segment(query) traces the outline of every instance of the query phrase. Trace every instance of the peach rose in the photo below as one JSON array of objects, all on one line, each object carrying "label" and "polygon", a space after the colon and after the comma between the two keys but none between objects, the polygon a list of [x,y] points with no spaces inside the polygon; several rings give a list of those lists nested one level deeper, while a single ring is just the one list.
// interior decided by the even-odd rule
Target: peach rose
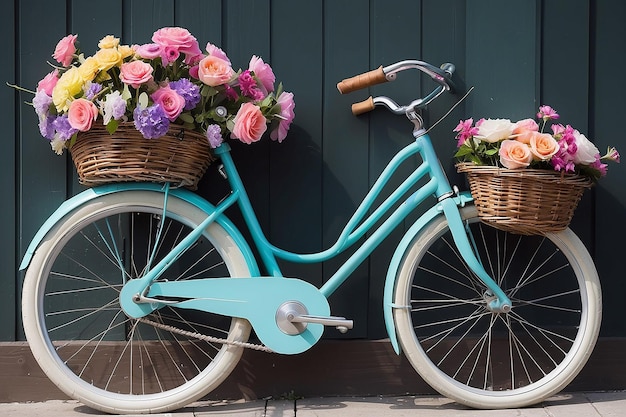
[{"label": "peach rose", "polygon": [[529,144],[530,140],[534,133],[534,132],[538,132],[539,128],[538,124],[531,118],[527,119],[521,120],[515,123],[514,128],[512,134],[517,137],[515,138],[519,141],[526,144]]},{"label": "peach rose", "polygon": [[120,80],[136,89],[141,85],[153,80],[153,67],[147,63],[140,61],[132,61],[121,65],[120,72]]},{"label": "peach rose", "polygon": [[267,122],[260,109],[260,108],[252,103],[249,102],[242,105],[234,119],[234,126],[232,132],[232,137],[240,140],[245,143],[250,144],[259,141],[267,129]]},{"label": "peach rose", "polygon": [[559,151],[559,144],[550,134],[535,132],[530,138],[529,144],[531,152],[534,156],[534,160],[548,160]]},{"label": "peach rose", "polygon": [[88,131],[91,127],[93,121],[95,121],[98,115],[98,110],[95,104],[88,100],[80,98],[82,99],[77,99],[71,102],[68,113],[68,120],[71,127],[80,131]]},{"label": "peach rose", "polygon": [[199,61],[198,72],[198,77],[203,83],[213,87],[224,84],[231,80],[234,74],[234,71],[228,62],[215,56],[210,55]]},{"label": "peach rose", "polygon": [[507,139],[507,140],[502,141],[499,152],[501,164],[505,167],[510,169],[527,168],[531,161],[533,156],[528,145],[522,143],[516,140]]}]

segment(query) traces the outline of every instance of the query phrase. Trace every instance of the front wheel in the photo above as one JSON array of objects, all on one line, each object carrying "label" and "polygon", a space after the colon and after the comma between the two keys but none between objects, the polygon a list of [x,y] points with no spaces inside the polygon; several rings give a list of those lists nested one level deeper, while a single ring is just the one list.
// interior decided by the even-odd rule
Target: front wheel
[{"label": "front wheel", "polygon": [[445,396],[470,407],[490,409],[522,407],[537,403],[563,389],[581,370],[591,353],[598,335],[601,319],[601,296],[599,279],[592,259],[579,238],[570,230],[544,236],[523,236],[500,231],[479,221],[475,207],[469,206],[461,210],[477,254],[483,266],[512,301],[512,310],[507,313],[491,312],[487,305],[491,297],[485,286],[468,268],[454,245],[446,219],[441,215],[419,233],[405,254],[397,276],[394,298],[394,318],[401,346],[411,364],[426,382]]},{"label": "front wheel", "polygon": [[[26,273],[23,291],[23,325],[33,354],[48,377],[66,394],[96,409],[116,414],[162,412],[179,408],[199,398],[218,386],[234,368],[243,352],[239,345],[215,343],[214,339],[245,343],[252,328],[246,320],[223,317],[203,312],[164,307],[153,312],[147,318],[158,326],[127,317],[120,307],[119,294],[125,282],[142,276],[207,216],[201,209],[171,195],[163,213],[163,193],[148,191],[127,191],[100,196],[82,205],[67,215],[50,230],[35,253]],[[203,235],[158,278],[169,281],[231,276],[242,277],[250,276],[250,269],[242,252],[227,231],[214,222],[204,230]],[[213,338],[199,339],[191,334],[199,333]],[[172,327],[189,333],[172,332]]]}]

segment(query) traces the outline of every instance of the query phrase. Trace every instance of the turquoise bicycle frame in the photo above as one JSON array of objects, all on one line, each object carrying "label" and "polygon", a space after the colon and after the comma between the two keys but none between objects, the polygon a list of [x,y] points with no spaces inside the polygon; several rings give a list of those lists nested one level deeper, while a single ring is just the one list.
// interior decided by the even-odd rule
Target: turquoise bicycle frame
[{"label": "turquoise bicycle frame", "polygon": [[[436,197],[438,201],[408,229],[393,255],[388,271],[384,291],[384,313],[386,328],[395,351],[400,354],[393,318],[393,309],[406,307],[393,304],[395,280],[405,251],[409,248],[417,234],[437,216],[445,215],[458,250],[474,273],[480,278],[495,297],[488,306],[496,311],[510,305],[510,301],[484,269],[476,257],[458,208],[472,201],[468,193],[455,194],[435,154],[430,137],[421,130],[414,132],[415,141],[405,147],[390,161],[346,225],[336,242],[329,248],[317,253],[299,254],[280,249],[269,242],[261,228],[230,153],[230,147],[225,143],[214,151],[221,159],[232,193],[215,206],[190,191],[150,183],[126,183],[103,186],[87,190],[62,204],[40,229],[28,248],[19,269],[27,268],[33,254],[48,231],[66,215],[88,201],[105,194],[133,190],[159,191],[164,193],[164,211],[169,195],[174,195],[207,212],[207,218],[143,277],[127,283],[120,297],[120,303],[129,316],[140,318],[163,306],[154,297],[178,297],[188,299],[177,303],[176,307],[198,309],[249,320],[262,342],[275,352],[292,354],[301,352],[311,347],[321,338],[324,327],[320,324],[309,324],[304,332],[298,335],[284,334],[276,325],[276,308],[285,302],[295,298],[308,308],[308,313],[322,317],[331,314],[327,299],[396,227],[418,206],[429,198]],[[232,280],[226,277],[178,283],[156,283],[156,279],[212,222],[216,222],[226,229],[243,254],[253,278]],[[356,244],[368,232],[372,233],[319,289],[301,280],[284,278],[278,263],[278,259],[296,263],[316,263],[329,260]],[[422,163],[381,203],[374,208],[374,203],[400,165],[416,154],[420,155]],[[236,203],[241,211],[267,276],[262,277],[252,250],[242,235],[223,213]],[[427,181],[415,191],[410,191],[424,177]],[[136,303],[138,296],[145,297],[146,302]]]}]

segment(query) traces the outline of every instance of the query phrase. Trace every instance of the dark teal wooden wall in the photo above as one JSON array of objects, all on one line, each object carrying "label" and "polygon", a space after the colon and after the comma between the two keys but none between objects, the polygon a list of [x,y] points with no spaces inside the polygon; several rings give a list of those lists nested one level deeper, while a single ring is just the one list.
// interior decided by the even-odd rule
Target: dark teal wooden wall
[{"label": "dark teal wooden wall", "polygon": [[[469,117],[532,117],[540,104],[550,104],[561,112],[563,119],[588,134],[602,150],[611,143],[626,153],[626,142],[620,128],[626,109],[622,96],[624,89],[626,3],[609,0],[348,0],[309,1],[303,0],[111,0],[97,6],[86,0],[19,0],[5,2],[0,19],[0,35],[5,41],[5,65],[0,65],[0,79],[32,88],[48,70],[46,63],[60,37],[76,32],[86,53],[93,53],[100,38],[107,34],[121,36],[124,43],[146,43],[155,29],[169,25],[186,26],[203,44],[208,41],[223,47],[236,66],[245,67],[252,53],[263,56],[296,99],[296,122],[284,144],[266,142],[233,148],[265,230],[276,245],[304,253],[329,247],[390,156],[410,140],[410,125],[381,111],[357,119],[348,112],[351,103],[367,97],[365,92],[340,97],[334,85],[342,78],[402,59],[417,58],[437,64],[455,62],[460,78],[475,91],[433,132],[443,164],[460,185],[464,180],[453,172],[454,139],[451,131],[459,119]],[[21,340],[19,297],[22,275],[16,271],[19,260],[40,224],[64,199],[80,191],[68,159],[55,156],[39,135],[33,110],[23,102],[31,98],[3,86],[0,122],[5,132],[0,154],[0,179],[5,196],[0,199],[0,235],[3,243],[0,252],[0,340]],[[605,312],[602,336],[625,336],[626,296],[620,238],[626,231],[626,181],[624,167],[613,165],[609,176],[584,197],[572,226],[578,232],[595,256],[604,288]],[[398,230],[368,262],[359,268],[350,282],[333,297],[334,313],[356,319],[355,328],[347,337],[382,338],[381,292],[388,259],[402,231]],[[395,83],[371,88],[372,94],[388,94],[403,102],[428,89],[415,78],[400,77]],[[284,266],[288,275],[301,276],[318,285],[335,270],[337,261],[317,266]],[[208,172],[198,192],[214,201],[224,191],[214,172]],[[449,96],[430,108],[431,122],[444,114],[457,98]],[[228,213],[238,222],[237,213]]]}]

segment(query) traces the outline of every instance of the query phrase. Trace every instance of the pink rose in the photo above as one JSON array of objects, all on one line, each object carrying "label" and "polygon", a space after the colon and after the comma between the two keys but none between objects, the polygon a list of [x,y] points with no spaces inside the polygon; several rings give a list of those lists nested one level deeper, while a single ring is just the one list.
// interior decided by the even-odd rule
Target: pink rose
[{"label": "pink rose", "polygon": [[279,116],[280,121],[278,127],[270,133],[270,138],[273,140],[277,140],[279,143],[283,141],[295,116],[294,112],[295,104],[293,98],[293,93],[287,92],[283,92],[277,99],[277,103],[281,109]]},{"label": "pink rose", "polygon": [[512,135],[515,135],[517,140],[523,143],[528,144],[534,132],[538,132],[539,128],[538,124],[532,119],[525,119],[515,123]]},{"label": "pink rose", "polygon": [[52,96],[52,92],[59,79],[58,74],[58,70],[54,70],[48,74],[38,83],[36,91],[40,91],[43,90],[48,96]]},{"label": "pink rose", "polygon": [[209,86],[218,86],[226,83],[230,81],[234,75],[234,71],[228,62],[217,57],[209,55],[200,61],[198,67],[198,79]]},{"label": "pink rose", "polygon": [[142,45],[136,47],[135,52],[139,57],[146,59],[151,59],[149,60],[155,59],[161,57],[161,48],[158,44],[154,43],[151,43]]},{"label": "pink rose", "polygon": [[223,50],[209,42],[206,46],[206,50],[208,54],[219,58],[229,63],[230,66],[231,62],[231,61]]},{"label": "pink rose", "polygon": [[261,139],[262,135],[267,131],[267,122],[260,109],[260,108],[252,103],[249,102],[242,105],[234,119],[234,126],[232,132],[232,137],[240,140],[245,143],[250,144]]},{"label": "pink rose", "polygon": [[528,167],[528,166],[532,160],[532,154],[528,145],[525,144],[516,140],[507,139],[507,140],[502,141],[499,152],[501,164],[505,167],[511,169],[515,169]]},{"label": "pink rose", "polygon": [[95,104],[88,100],[80,98],[71,102],[68,112],[68,120],[71,127],[83,132],[87,131],[91,128],[92,122],[96,120],[98,115],[98,110]]},{"label": "pink rose", "polygon": [[152,100],[163,108],[167,118],[171,121],[174,121],[180,114],[183,110],[185,105],[185,99],[168,86],[159,89],[151,95]]},{"label": "pink rose", "polygon": [[262,84],[265,89],[265,94],[271,91],[274,91],[275,76],[271,67],[267,64],[261,58],[254,55],[251,59],[249,65],[249,71],[253,72],[255,76]]},{"label": "pink rose", "polygon": [[74,57],[76,51],[75,42],[78,35],[68,35],[60,40],[56,46],[53,54],[53,58],[66,67],[70,65]]},{"label": "pink rose", "polygon": [[559,144],[550,134],[544,133],[535,132],[530,139],[529,143],[531,152],[534,156],[534,160],[548,160],[559,151]]},{"label": "pink rose", "polygon": [[176,50],[177,52],[182,53],[189,57],[194,57],[202,53],[199,47],[197,39],[186,29],[178,27],[166,27],[158,30],[153,34],[152,41],[162,47],[162,49],[171,48]]},{"label": "pink rose", "polygon": [[141,85],[146,83],[152,80],[153,67],[147,63],[140,61],[131,61],[121,65],[120,72],[120,80],[136,89]]}]

